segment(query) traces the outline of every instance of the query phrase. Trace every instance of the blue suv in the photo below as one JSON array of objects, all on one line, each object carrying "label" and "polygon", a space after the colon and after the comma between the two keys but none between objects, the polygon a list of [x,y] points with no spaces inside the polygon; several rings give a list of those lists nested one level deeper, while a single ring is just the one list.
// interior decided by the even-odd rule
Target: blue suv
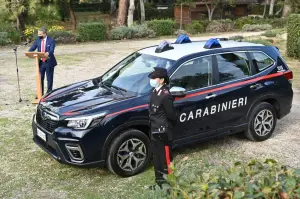
[{"label": "blue suv", "polygon": [[172,48],[167,48],[164,44],[145,48],[133,53],[99,77],[65,86],[52,91],[43,97],[37,107],[32,124],[34,142],[58,161],[62,163],[80,166],[97,166],[106,167],[115,174],[122,176],[131,176],[143,171],[151,159],[151,153],[149,135],[148,105],[151,88],[147,75],[156,67],[162,67],[167,69],[170,77],[170,91],[175,99],[174,104],[178,113],[178,122],[175,128],[173,147],[181,147],[185,145],[239,132],[244,132],[246,137],[254,141],[264,141],[272,135],[276,125],[276,121],[289,113],[291,109],[293,96],[292,84],[293,74],[284,61],[276,47],[244,42],[233,41],[226,39],[213,39],[208,41],[186,42],[178,42],[171,44]]}]

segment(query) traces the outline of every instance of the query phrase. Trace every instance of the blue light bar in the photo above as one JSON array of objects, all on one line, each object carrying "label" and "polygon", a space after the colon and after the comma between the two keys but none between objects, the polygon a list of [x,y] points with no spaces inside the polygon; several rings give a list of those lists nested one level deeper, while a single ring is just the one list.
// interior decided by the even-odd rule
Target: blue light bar
[{"label": "blue light bar", "polygon": [[180,34],[175,42],[175,44],[190,43],[191,43],[191,41],[189,37],[187,37],[189,36],[185,34],[181,34],[181,36]]},{"label": "blue light bar", "polygon": [[174,49],[173,45],[172,47],[171,44],[171,43],[167,41],[162,41],[164,42],[161,42],[157,48],[156,47],[155,53],[159,53],[169,50]]},{"label": "blue light bar", "polygon": [[209,39],[204,46],[204,48],[209,49],[217,48],[221,48],[222,47],[217,39],[213,38],[211,39]]}]

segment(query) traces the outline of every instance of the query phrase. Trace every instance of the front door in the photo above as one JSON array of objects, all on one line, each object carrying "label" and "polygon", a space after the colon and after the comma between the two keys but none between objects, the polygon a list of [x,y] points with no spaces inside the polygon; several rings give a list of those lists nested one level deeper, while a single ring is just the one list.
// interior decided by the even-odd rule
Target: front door
[{"label": "front door", "polygon": [[213,85],[213,56],[204,56],[202,57],[194,58],[184,63],[180,66],[178,68],[170,78],[170,87],[176,86],[181,87],[186,89],[187,94],[184,98],[180,98],[175,100],[174,104],[178,112],[178,122],[174,131],[174,139],[180,142],[186,142],[194,137],[198,140],[199,135],[209,131],[215,131],[214,124],[217,120],[215,101],[214,95],[209,91]]}]

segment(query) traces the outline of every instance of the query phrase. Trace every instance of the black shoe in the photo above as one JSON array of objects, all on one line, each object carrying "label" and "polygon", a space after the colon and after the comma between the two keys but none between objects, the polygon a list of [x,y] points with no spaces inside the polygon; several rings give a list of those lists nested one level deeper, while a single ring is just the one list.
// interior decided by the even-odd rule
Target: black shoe
[{"label": "black shoe", "polygon": [[157,184],[153,185],[152,185],[148,187],[150,190],[157,190],[158,188],[162,189],[160,188],[162,187]]}]

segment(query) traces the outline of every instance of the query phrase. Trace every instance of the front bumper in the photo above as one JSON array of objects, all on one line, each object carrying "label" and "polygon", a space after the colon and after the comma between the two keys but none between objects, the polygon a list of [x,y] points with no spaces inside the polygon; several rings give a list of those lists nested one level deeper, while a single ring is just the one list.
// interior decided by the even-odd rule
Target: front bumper
[{"label": "front bumper", "polygon": [[[54,133],[52,133],[48,132],[36,123],[33,116],[32,124],[33,134],[33,141],[41,148],[50,155],[56,160],[61,163],[71,165],[83,167],[105,167],[105,160],[95,161],[87,161],[83,158],[83,160],[76,160],[72,159],[72,156],[70,152],[67,148],[68,145],[78,146],[81,151],[83,157],[85,155],[82,151],[80,147],[80,141],[76,139],[72,138],[64,138],[56,137]],[[41,130],[45,135],[46,141],[45,141],[37,135],[37,129]]]}]

